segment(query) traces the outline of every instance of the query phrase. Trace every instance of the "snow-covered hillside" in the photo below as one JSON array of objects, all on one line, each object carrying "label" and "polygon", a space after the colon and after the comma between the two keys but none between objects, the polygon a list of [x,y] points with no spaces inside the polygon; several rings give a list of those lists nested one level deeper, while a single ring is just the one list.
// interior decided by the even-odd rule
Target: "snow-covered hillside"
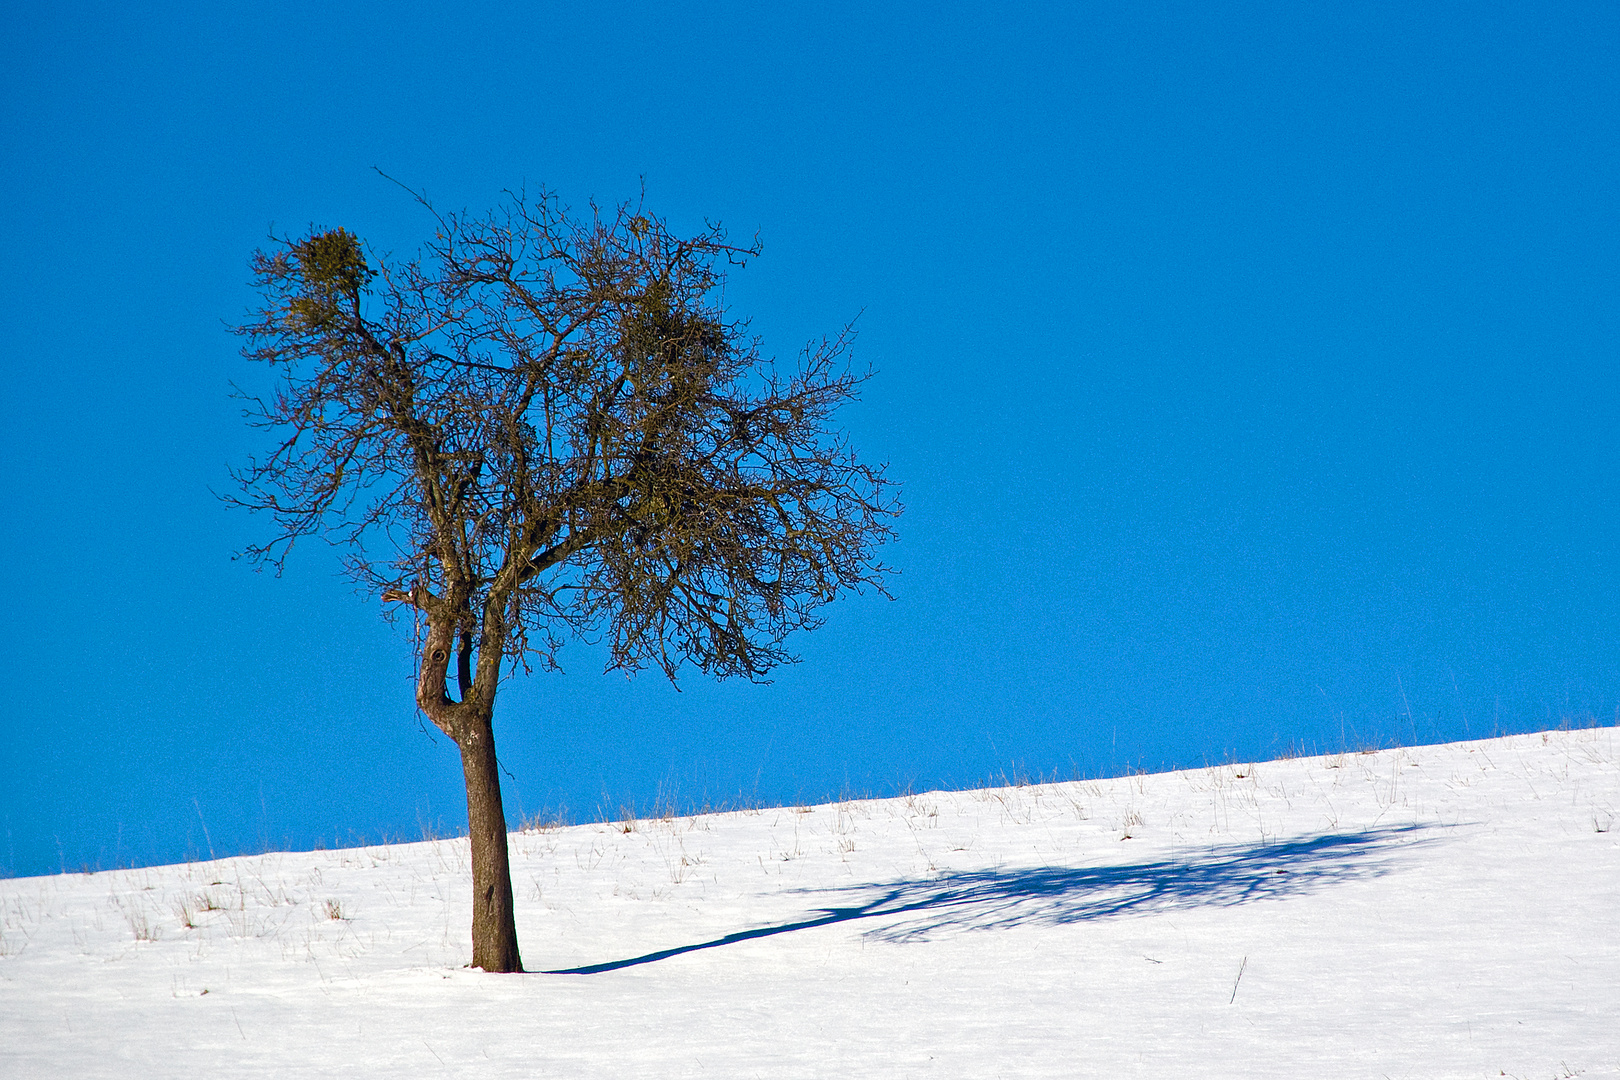
[{"label": "snow-covered hillside", "polygon": [[0,1076],[9,1077],[1076,1077],[1620,1077],[1620,768],[1614,727],[1133,777],[550,829],[512,836],[520,939],[531,975],[492,976],[468,969],[469,878],[463,840],[248,857],[148,869],[0,881]]}]

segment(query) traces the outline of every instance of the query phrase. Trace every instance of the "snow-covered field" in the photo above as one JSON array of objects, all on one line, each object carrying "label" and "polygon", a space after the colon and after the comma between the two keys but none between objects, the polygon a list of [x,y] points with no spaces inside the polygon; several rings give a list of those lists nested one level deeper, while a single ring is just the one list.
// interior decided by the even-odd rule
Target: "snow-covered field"
[{"label": "snow-covered field", "polygon": [[0,881],[0,1075],[7,1077],[911,1077],[1620,1077],[1620,768],[1614,727],[1152,775],[541,830],[512,836],[520,937],[527,966],[553,972],[499,977],[467,969],[470,887],[463,840],[258,856],[146,869]]}]

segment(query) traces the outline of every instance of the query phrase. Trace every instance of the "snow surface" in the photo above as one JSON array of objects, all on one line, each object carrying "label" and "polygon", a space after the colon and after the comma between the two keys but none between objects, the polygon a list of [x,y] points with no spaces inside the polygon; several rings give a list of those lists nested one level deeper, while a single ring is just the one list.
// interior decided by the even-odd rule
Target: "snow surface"
[{"label": "snow surface", "polygon": [[7,1077],[1036,1077],[1620,1077],[1620,766],[1613,727],[1160,774],[558,828],[511,835],[520,940],[531,969],[596,971],[500,976],[467,969],[470,887],[464,840],[255,856],[145,869],[0,881],[0,1075]]}]

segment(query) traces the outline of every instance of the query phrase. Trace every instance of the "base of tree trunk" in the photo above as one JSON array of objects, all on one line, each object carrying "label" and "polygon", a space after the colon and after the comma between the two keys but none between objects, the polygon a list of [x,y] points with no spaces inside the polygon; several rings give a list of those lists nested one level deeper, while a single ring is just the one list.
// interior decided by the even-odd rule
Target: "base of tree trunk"
[{"label": "base of tree trunk", "polygon": [[523,971],[517,938],[509,862],[508,842],[491,721],[486,718],[473,724],[460,741],[467,795],[469,834],[474,887],[472,927],[473,955],[472,966],[489,972],[514,973]]}]

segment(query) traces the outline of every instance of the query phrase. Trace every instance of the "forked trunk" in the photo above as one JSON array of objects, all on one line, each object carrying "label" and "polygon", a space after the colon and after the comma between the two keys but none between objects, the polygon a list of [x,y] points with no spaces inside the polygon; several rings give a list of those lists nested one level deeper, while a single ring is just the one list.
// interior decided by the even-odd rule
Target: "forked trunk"
[{"label": "forked trunk", "polygon": [[466,786],[474,893],[472,925],[473,955],[472,966],[491,972],[519,972],[523,971],[516,933],[507,836],[491,722],[488,717],[469,722],[460,743]]}]

